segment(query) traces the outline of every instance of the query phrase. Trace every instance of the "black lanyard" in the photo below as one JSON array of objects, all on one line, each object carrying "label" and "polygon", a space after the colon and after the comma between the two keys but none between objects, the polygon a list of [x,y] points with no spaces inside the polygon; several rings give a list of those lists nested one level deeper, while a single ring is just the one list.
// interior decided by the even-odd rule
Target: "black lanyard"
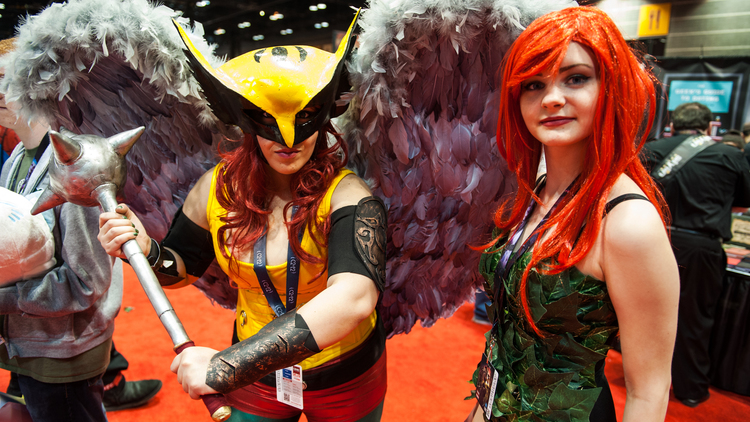
[{"label": "black lanyard", "polygon": [[[293,251],[290,240],[289,242],[287,259],[286,293],[286,308],[282,303],[280,297],[273,284],[266,268],[266,233],[256,241],[254,248],[254,266],[253,268],[258,279],[262,290],[271,308],[276,313],[277,317],[296,307],[297,292],[299,280],[299,271],[300,263]],[[295,205],[292,209],[292,218],[297,210]],[[301,230],[300,233],[300,242],[305,231]]]},{"label": "black lanyard", "polygon": [[[536,241],[540,233],[540,229],[546,222],[565,196],[567,196],[577,179],[577,178],[566,188],[536,227],[532,233],[515,253],[516,246],[521,236],[536,205],[536,201],[532,199],[526,211],[522,221],[510,237],[508,242],[501,256],[496,269],[494,281],[495,287],[495,300],[502,300],[505,296],[501,296],[504,292],[504,280],[506,280],[512,267],[528,250]],[[540,192],[544,187],[546,183],[546,178],[540,182],[538,189]]]}]

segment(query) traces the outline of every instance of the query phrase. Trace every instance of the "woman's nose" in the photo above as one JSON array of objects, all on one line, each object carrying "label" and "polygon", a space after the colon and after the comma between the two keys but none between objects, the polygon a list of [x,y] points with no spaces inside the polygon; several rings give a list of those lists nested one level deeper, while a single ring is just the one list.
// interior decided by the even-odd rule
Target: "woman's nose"
[{"label": "woman's nose", "polygon": [[561,107],[565,103],[565,99],[562,90],[558,87],[555,84],[549,85],[545,91],[544,96],[542,100],[542,106],[545,108],[554,108]]}]

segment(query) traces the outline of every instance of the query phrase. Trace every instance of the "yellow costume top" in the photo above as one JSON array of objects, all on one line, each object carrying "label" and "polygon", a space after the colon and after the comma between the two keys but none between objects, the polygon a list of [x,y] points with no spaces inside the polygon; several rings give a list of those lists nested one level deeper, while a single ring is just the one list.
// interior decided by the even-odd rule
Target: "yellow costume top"
[{"label": "yellow costume top", "polygon": [[[222,269],[238,287],[238,299],[236,313],[236,325],[238,337],[240,341],[248,338],[257,333],[261,328],[274,319],[275,315],[262,291],[251,262],[238,262],[230,267],[229,260],[221,253],[217,236],[218,230],[223,224],[220,218],[226,215],[226,210],[220,206],[216,197],[216,176],[223,166],[217,164],[213,173],[207,209],[209,229],[212,236],[216,259]],[[324,349],[319,353],[304,360],[300,364],[303,369],[314,368],[339,356],[355,348],[366,340],[373,330],[377,319],[375,309],[369,317],[362,321],[353,331],[340,341]],[[314,265],[301,260],[299,279],[297,307],[301,307],[327,287],[328,272],[324,272],[319,277],[315,277],[322,269],[323,265]],[[286,279],[287,263],[276,265],[270,265],[266,267],[272,282],[283,304],[286,300]],[[330,185],[319,207],[317,218],[321,220],[327,218],[330,213],[330,203],[333,192],[341,180],[352,172],[348,170],[341,170]],[[301,244],[303,249],[314,256],[327,259],[327,250],[319,248],[312,238],[310,232],[306,229]]]}]

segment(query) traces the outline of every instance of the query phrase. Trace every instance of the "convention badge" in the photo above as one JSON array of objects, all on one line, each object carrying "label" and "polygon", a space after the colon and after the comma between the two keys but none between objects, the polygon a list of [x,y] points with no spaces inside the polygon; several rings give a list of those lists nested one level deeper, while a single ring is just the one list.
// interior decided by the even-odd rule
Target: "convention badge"
[{"label": "convention badge", "polygon": [[299,364],[276,371],[276,378],[277,400],[282,403],[292,406],[299,409],[303,409],[303,392],[302,369]]},{"label": "convention badge", "polygon": [[486,419],[491,419],[492,415],[492,406],[496,391],[499,376],[498,372],[489,361],[488,356],[492,356],[492,351],[494,347],[494,343],[491,343],[488,352],[483,354],[479,367],[479,374],[478,383],[476,386],[476,396],[480,406],[484,411]]}]

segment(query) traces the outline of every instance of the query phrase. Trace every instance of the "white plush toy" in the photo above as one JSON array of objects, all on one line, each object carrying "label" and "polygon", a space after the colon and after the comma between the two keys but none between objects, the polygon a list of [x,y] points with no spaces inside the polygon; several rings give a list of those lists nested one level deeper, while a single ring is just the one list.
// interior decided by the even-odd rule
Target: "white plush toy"
[{"label": "white plush toy", "polygon": [[30,211],[33,205],[28,199],[7,189],[0,187],[0,286],[4,286],[40,275],[54,266],[56,261],[54,256],[55,246],[54,239],[50,228],[42,215],[31,215]]}]

